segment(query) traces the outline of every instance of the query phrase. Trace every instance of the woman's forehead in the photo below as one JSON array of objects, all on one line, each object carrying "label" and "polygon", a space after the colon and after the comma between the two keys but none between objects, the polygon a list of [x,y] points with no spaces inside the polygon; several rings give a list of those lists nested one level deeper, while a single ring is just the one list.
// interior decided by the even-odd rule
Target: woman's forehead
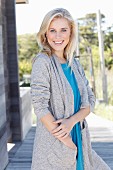
[{"label": "woman's forehead", "polygon": [[67,19],[62,17],[57,17],[59,18],[54,18],[50,23],[49,28],[52,27],[57,27],[55,26],[60,27],[70,27],[70,23]]}]

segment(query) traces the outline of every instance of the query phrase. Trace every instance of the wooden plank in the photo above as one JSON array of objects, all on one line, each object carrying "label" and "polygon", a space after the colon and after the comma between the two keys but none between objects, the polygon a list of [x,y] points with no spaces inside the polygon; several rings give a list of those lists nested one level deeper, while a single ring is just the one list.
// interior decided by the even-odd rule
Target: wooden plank
[{"label": "wooden plank", "polygon": [[30,170],[31,168],[32,155],[33,147],[34,140],[36,127],[33,127],[32,125],[32,127],[26,136],[25,140],[21,143],[22,142],[18,142],[9,152],[9,163],[7,167],[6,166],[6,170]]},{"label": "wooden plank", "polygon": [[[107,163],[109,167],[113,170],[113,148],[112,150],[113,146],[113,122],[107,120],[100,117],[96,115],[93,115],[92,113],[91,117],[89,117],[87,121],[88,121],[89,125],[90,134],[92,145],[93,148],[102,159]],[[92,121],[93,119],[93,123]]]},{"label": "wooden plank", "polygon": [[27,0],[16,0],[16,4],[26,4],[30,1]]}]

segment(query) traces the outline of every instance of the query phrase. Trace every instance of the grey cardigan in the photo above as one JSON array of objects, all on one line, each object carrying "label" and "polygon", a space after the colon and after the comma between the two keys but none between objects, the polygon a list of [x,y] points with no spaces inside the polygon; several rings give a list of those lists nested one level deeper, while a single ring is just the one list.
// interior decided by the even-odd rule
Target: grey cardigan
[{"label": "grey cardigan", "polygon": [[[47,57],[45,54],[39,53],[35,59],[32,69],[31,78],[31,95],[34,111],[37,117],[37,124],[33,150],[32,164],[31,169],[34,170],[75,170],[76,162],[76,152],[72,149],[71,149],[66,146],[52,135],[46,128],[40,120],[44,116],[50,112],[56,119],[64,118],[68,118],[74,114],[74,98],[72,89],[64,74],[60,64],[56,56]],[[81,108],[86,108],[84,107],[90,106],[90,111],[92,112],[94,108],[95,102],[95,97],[89,85],[82,67],[78,60],[73,58],[72,65],[71,67],[76,77],[77,82],[81,97]],[[84,164],[85,170],[101,170],[97,168],[97,166],[103,170],[107,170],[108,167],[99,156],[95,153],[91,151],[91,156],[96,154],[95,158],[91,158],[94,160],[100,160],[97,165],[93,164],[89,159],[84,159]],[[84,157],[88,154],[86,150],[84,150]],[[82,127],[82,121],[81,123],[81,129]],[[89,149],[92,150],[92,148]],[[104,169],[101,168],[104,167]]]}]

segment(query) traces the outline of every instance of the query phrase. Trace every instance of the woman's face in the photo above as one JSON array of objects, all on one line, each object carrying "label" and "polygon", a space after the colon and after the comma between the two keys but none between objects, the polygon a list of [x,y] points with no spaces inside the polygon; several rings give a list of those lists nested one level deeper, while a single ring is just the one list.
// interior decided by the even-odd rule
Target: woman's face
[{"label": "woman's face", "polygon": [[69,23],[65,18],[54,18],[52,22],[51,22],[47,32],[46,34],[49,45],[51,46],[53,50],[56,55],[63,55],[64,49],[69,42],[70,38],[71,31]]}]

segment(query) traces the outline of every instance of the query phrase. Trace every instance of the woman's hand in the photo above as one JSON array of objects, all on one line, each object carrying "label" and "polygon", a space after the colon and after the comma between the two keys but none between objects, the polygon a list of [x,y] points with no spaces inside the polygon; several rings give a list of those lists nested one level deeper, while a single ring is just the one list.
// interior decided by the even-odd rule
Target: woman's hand
[{"label": "woman's hand", "polygon": [[64,144],[68,147],[74,150],[76,150],[77,153],[77,146],[73,143],[71,139],[67,141],[64,141]]},{"label": "woman's hand", "polygon": [[60,119],[56,121],[54,121],[52,122],[57,124],[60,123],[60,125],[56,128],[51,131],[51,132],[55,137],[64,139],[65,138],[68,136],[74,125],[73,124],[70,118],[62,118],[64,119]]}]

